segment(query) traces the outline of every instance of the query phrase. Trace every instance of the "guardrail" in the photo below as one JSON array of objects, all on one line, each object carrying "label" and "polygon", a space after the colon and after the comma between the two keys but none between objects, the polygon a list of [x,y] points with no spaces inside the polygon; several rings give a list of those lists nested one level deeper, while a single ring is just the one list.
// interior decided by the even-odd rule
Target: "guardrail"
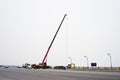
[{"label": "guardrail", "polygon": [[94,70],[105,71],[120,71],[120,67],[111,67],[113,68],[109,67],[73,67],[69,69],[72,70],[79,70],[83,71],[87,70],[91,71],[93,70],[96,71]]}]

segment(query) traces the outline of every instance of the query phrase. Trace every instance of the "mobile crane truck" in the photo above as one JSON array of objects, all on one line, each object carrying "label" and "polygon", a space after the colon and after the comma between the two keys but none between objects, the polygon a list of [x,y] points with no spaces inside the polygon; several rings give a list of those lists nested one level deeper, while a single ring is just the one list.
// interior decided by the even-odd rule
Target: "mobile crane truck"
[{"label": "mobile crane truck", "polygon": [[67,15],[68,14],[65,14],[56,32],[50,44],[44,57],[42,61],[42,63],[37,64],[33,64],[30,66],[34,69],[41,69],[39,68],[46,69],[51,67],[47,65],[46,59],[50,50],[53,43],[58,33],[58,31],[59,31],[64,20]]}]

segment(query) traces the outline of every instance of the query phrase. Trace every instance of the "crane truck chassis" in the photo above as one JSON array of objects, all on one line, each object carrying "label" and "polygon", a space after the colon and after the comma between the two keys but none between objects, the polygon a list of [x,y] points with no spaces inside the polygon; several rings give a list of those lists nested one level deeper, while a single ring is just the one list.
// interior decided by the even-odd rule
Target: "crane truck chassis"
[{"label": "crane truck chassis", "polygon": [[45,69],[52,68],[49,66],[47,66],[46,58],[47,58],[49,52],[54,41],[58,33],[58,31],[59,31],[64,20],[67,15],[68,14],[65,14],[56,32],[50,44],[44,57],[42,61],[42,63],[37,64],[33,64],[30,66],[34,69],[40,69],[40,68]]}]

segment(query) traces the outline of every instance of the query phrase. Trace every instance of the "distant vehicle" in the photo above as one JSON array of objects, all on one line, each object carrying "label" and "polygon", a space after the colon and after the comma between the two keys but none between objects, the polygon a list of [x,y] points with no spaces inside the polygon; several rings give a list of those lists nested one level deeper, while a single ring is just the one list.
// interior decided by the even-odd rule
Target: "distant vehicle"
[{"label": "distant vehicle", "polygon": [[0,65],[1,68],[8,68],[8,66],[6,65]]},{"label": "distant vehicle", "polygon": [[54,69],[66,70],[68,68],[65,66],[55,66]]},{"label": "distant vehicle", "polygon": [[8,68],[8,66],[3,67],[6,68]]},{"label": "distant vehicle", "polygon": [[20,66],[16,67],[19,68],[23,68]]},{"label": "distant vehicle", "polygon": [[28,69],[32,69],[31,64],[27,63],[26,63],[22,65],[22,67]]}]

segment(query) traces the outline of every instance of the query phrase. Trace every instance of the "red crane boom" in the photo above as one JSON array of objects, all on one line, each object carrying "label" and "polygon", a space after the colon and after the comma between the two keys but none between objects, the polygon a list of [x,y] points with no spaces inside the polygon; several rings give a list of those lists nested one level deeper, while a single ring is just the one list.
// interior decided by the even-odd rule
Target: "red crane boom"
[{"label": "red crane boom", "polygon": [[58,31],[59,31],[64,20],[67,15],[68,14],[65,14],[57,30],[49,46],[45,55],[43,59],[42,64],[44,64],[48,54],[54,41],[58,33]]}]

